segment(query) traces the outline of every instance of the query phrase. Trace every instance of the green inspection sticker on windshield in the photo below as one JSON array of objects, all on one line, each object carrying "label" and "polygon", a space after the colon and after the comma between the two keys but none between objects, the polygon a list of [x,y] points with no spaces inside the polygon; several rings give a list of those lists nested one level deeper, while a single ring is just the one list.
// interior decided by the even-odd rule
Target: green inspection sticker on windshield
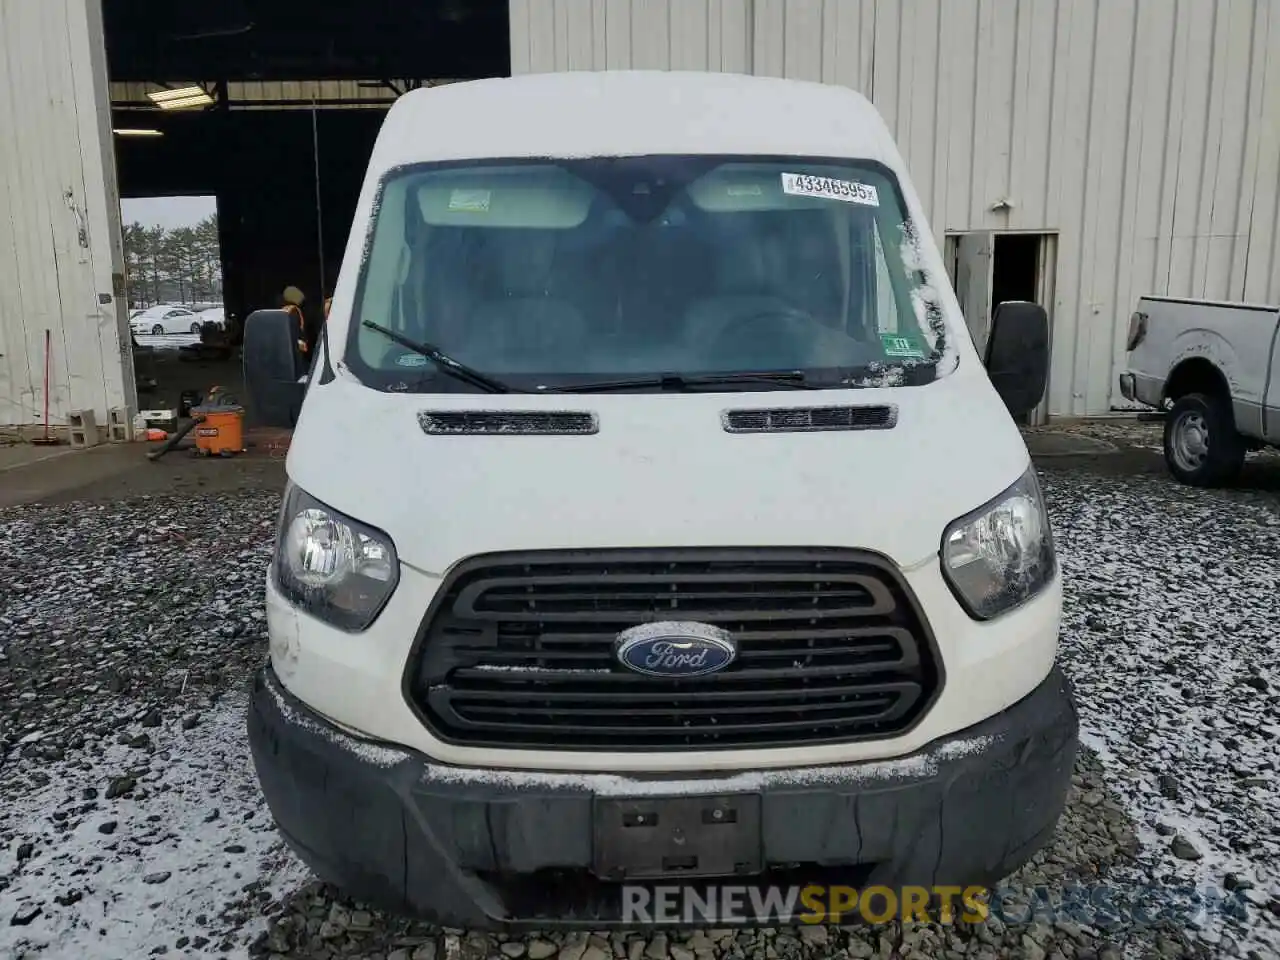
[{"label": "green inspection sticker on windshield", "polygon": [[918,337],[893,334],[882,334],[880,338],[885,355],[890,357],[923,358],[927,355],[924,345]]}]

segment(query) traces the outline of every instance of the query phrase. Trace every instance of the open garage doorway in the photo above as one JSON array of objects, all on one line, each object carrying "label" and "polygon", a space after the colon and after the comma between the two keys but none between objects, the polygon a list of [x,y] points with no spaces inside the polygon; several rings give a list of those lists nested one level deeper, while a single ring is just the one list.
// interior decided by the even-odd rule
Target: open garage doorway
[{"label": "open garage doorway", "polygon": [[121,198],[121,217],[126,274],[126,291],[134,335],[180,336],[198,333],[199,320],[194,317],[187,323],[172,322],[175,317],[165,317],[143,331],[136,318],[145,313],[154,313],[157,307],[178,307],[194,315],[222,307],[223,273],[219,238],[217,200],[212,196]]},{"label": "open garage doorway", "polygon": [[[944,259],[970,334],[980,356],[984,356],[993,309],[1002,302],[1023,301],[1039,303],[1047,310],[1052,331],[1056,272],[1057,234],[1025,231],[972,231],[946,233]],[[1023,423],[1038,425],[1048,422],[1047,386],[1046,397],[1036,409],[1019,420]]]},{"label": "open garage doorway", "polygon": [[[278,306],[286,286],[302,289],[309,331],[314,338],[322,324],[324,299],[333,293],[368,160],[385,112],[398,97],[421,86],[510,74],[509,0],[275,0],[271,4],[234,0],[208,5],[173,4],[165,0],[103,0],[119,191],[123,197],[215,196],[222,269],[222,302],[227,315],[241,321],[256,309]],[[208,370],[206,380],[238,380],[239,369]],[[156,404],[171,405],[174,391],[162,378]]]},{"label": "open garage doorway", "polygon": [[[121,216],[126,295],[137,394],[142,408],[180,408],[184,391],[198,390],[211,371],[184,368],[176,365],[221,363],[227,368],[217,380],[239,379],[231,343],[239,319],[226,311],[217,198],[209,196],[122,197]],[[159,395],[161,382],[167,384],[169,396]]]}]

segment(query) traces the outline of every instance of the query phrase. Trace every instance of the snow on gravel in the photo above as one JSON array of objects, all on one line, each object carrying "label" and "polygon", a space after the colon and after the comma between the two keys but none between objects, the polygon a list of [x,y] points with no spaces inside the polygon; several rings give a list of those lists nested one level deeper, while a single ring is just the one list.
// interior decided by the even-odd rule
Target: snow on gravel
[{"label": "snow on gravel", "polygon": [[[134,956],[161,947],[186,948],[175,931],[189,930],[190,948],[228,948],[255,929],[240,930],[248,898],[275,898],[307,878],[303,868],[281,852],[270,818],[257,808],[257,789],[243,744],[245,705],[243,694],[221,700],[190,732],[169,724],[148,735],[145,760],[134,744],[105,743],[94,763],[65,767],[54,780],[10,801],[4,816],[5,829],[15,829],[32,848],[11,848],[0,855],[0,875],[19,874],[8,894],[20,913],[38,909],[49,922],[9,929],[8,938],[51,949],[53,956]],[[106,780],[102,770],[129,771]]]},{"label": "snow on gravel", "polygon": [[1248,925],[1210,923],[1200,936],[1228,955],[1254,950],[1261,956],[1280,956],[1280,651],[1275,639],[1280,613],[1280,517],[1274,497],[1248,493],[1193,490],[1156,477],[1104,478],[1050,470],[1042,472],[1065,576],[1063,661],[1077,691],[1084,741],[1101,755],[1109,782],[1138,822],[1143,851],[1123,877],[1132,884],[1170,884],[1239,892],[1251,905]]},{"label": "snow on gravel", "polygon": [[277,842],[258,794],[243,730],[245,682],[266,650],[261,591],[278,497],[263,491],[0,510],[0,794],[0,958],[108,960],[161,955],[195,958],[268,955],[296,960],[366,955],[392,960],[645,957],[649,960],[787,960],[794,957],[976,957],[1089,958],[1280,955],[1280,781],[1280,670],[1274,633],[1280,607],[1280,527],[1274,499],[1248,493],[1191,491],[1160,477],[1101,476],[1053,467],[1042,472],[1067,580],[1063,659],[1078,692],[1088,751],[1081,753],[1066,815],[1050,845],[1005,885],[1013,904],[1043,885],[1055,896],[1071,881],[1112,883],[1120,900],[1141,901],[1171,885],[1228,888],[1249,907],[1243,921],[1206,913],[1189,939],[1179,923],[1117,927],[1058,918],[968,925],[680,933],[533,934],[509,939],[449,931],[368,911],[314,880]]},{"label": "snow on gravel", "polygon": [[184,346],[194,345],[200,342],[199,335],[189,333],[154,335],[150,334],[136,335],[134,337],[140,347],[151,347],[157,350],[167,350],[178,351]]},{"label": "snow on gravel", "polygon": [[171,947],[186,956],[244,946],[263,924],[258,907],[306,878],[301,866],[283,852],[259,796],[244,737],[245,677],[262,656],[266,638],[260,591],[279,497],[272,493],[221,497],[140,499],[128,505],[78,504],[50,508],[26,507],[0,517],[0,714],[0,957],[44,948],[51,957],[132,957]]}]

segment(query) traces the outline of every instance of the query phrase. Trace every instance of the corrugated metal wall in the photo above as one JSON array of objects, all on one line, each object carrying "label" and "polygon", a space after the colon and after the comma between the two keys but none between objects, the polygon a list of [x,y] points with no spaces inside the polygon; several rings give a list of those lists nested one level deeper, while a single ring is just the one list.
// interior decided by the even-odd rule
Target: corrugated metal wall
[{"label": "corrugated metal wall", "polygon": [[123,260],[107,93],[107,76],[99,0],[0,0],[0,209],[0,425],[34,424],[43,418],[45,330],[52,331],[51,420],[64,425],[70,410],[94,409],[99,425],[106,424],[109,408],[136,405],[130,342],[121,300]]},{"label": "corrugated metal wall", "polygon": [[[893,128],[940,243],[947,231],[1022,230],[1058,233],[1054,317],[1054,364],[1048,405],[1051,416],[1101,414],[1120,398],[1115,388],[1127,319],[1138,296],[1148,294],[1280,302],[1280,4],[1274,0],[511,0],[513,72],[627,68],[725,70],[846,84],[871,97]],[[1002,199],[1013,205],[1002,213],[990,209]]]}]

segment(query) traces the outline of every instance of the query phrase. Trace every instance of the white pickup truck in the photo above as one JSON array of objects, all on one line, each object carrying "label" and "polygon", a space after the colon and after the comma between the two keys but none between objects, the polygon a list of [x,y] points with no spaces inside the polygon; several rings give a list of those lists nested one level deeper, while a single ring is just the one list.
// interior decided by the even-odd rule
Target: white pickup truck
[{"label": "white pickup truck", "polygon": [[1126,348],[1128,352],[1127,370],[1119,378],[1123,397],[1166,412],[1163,443],[1166,462],[1173,475],[1184,484],[1206,487],[1225,485],[1236,478],[1247,451],[1280,445],[1280,307],[1227,302],[1143,296],[1130,320]]}]

